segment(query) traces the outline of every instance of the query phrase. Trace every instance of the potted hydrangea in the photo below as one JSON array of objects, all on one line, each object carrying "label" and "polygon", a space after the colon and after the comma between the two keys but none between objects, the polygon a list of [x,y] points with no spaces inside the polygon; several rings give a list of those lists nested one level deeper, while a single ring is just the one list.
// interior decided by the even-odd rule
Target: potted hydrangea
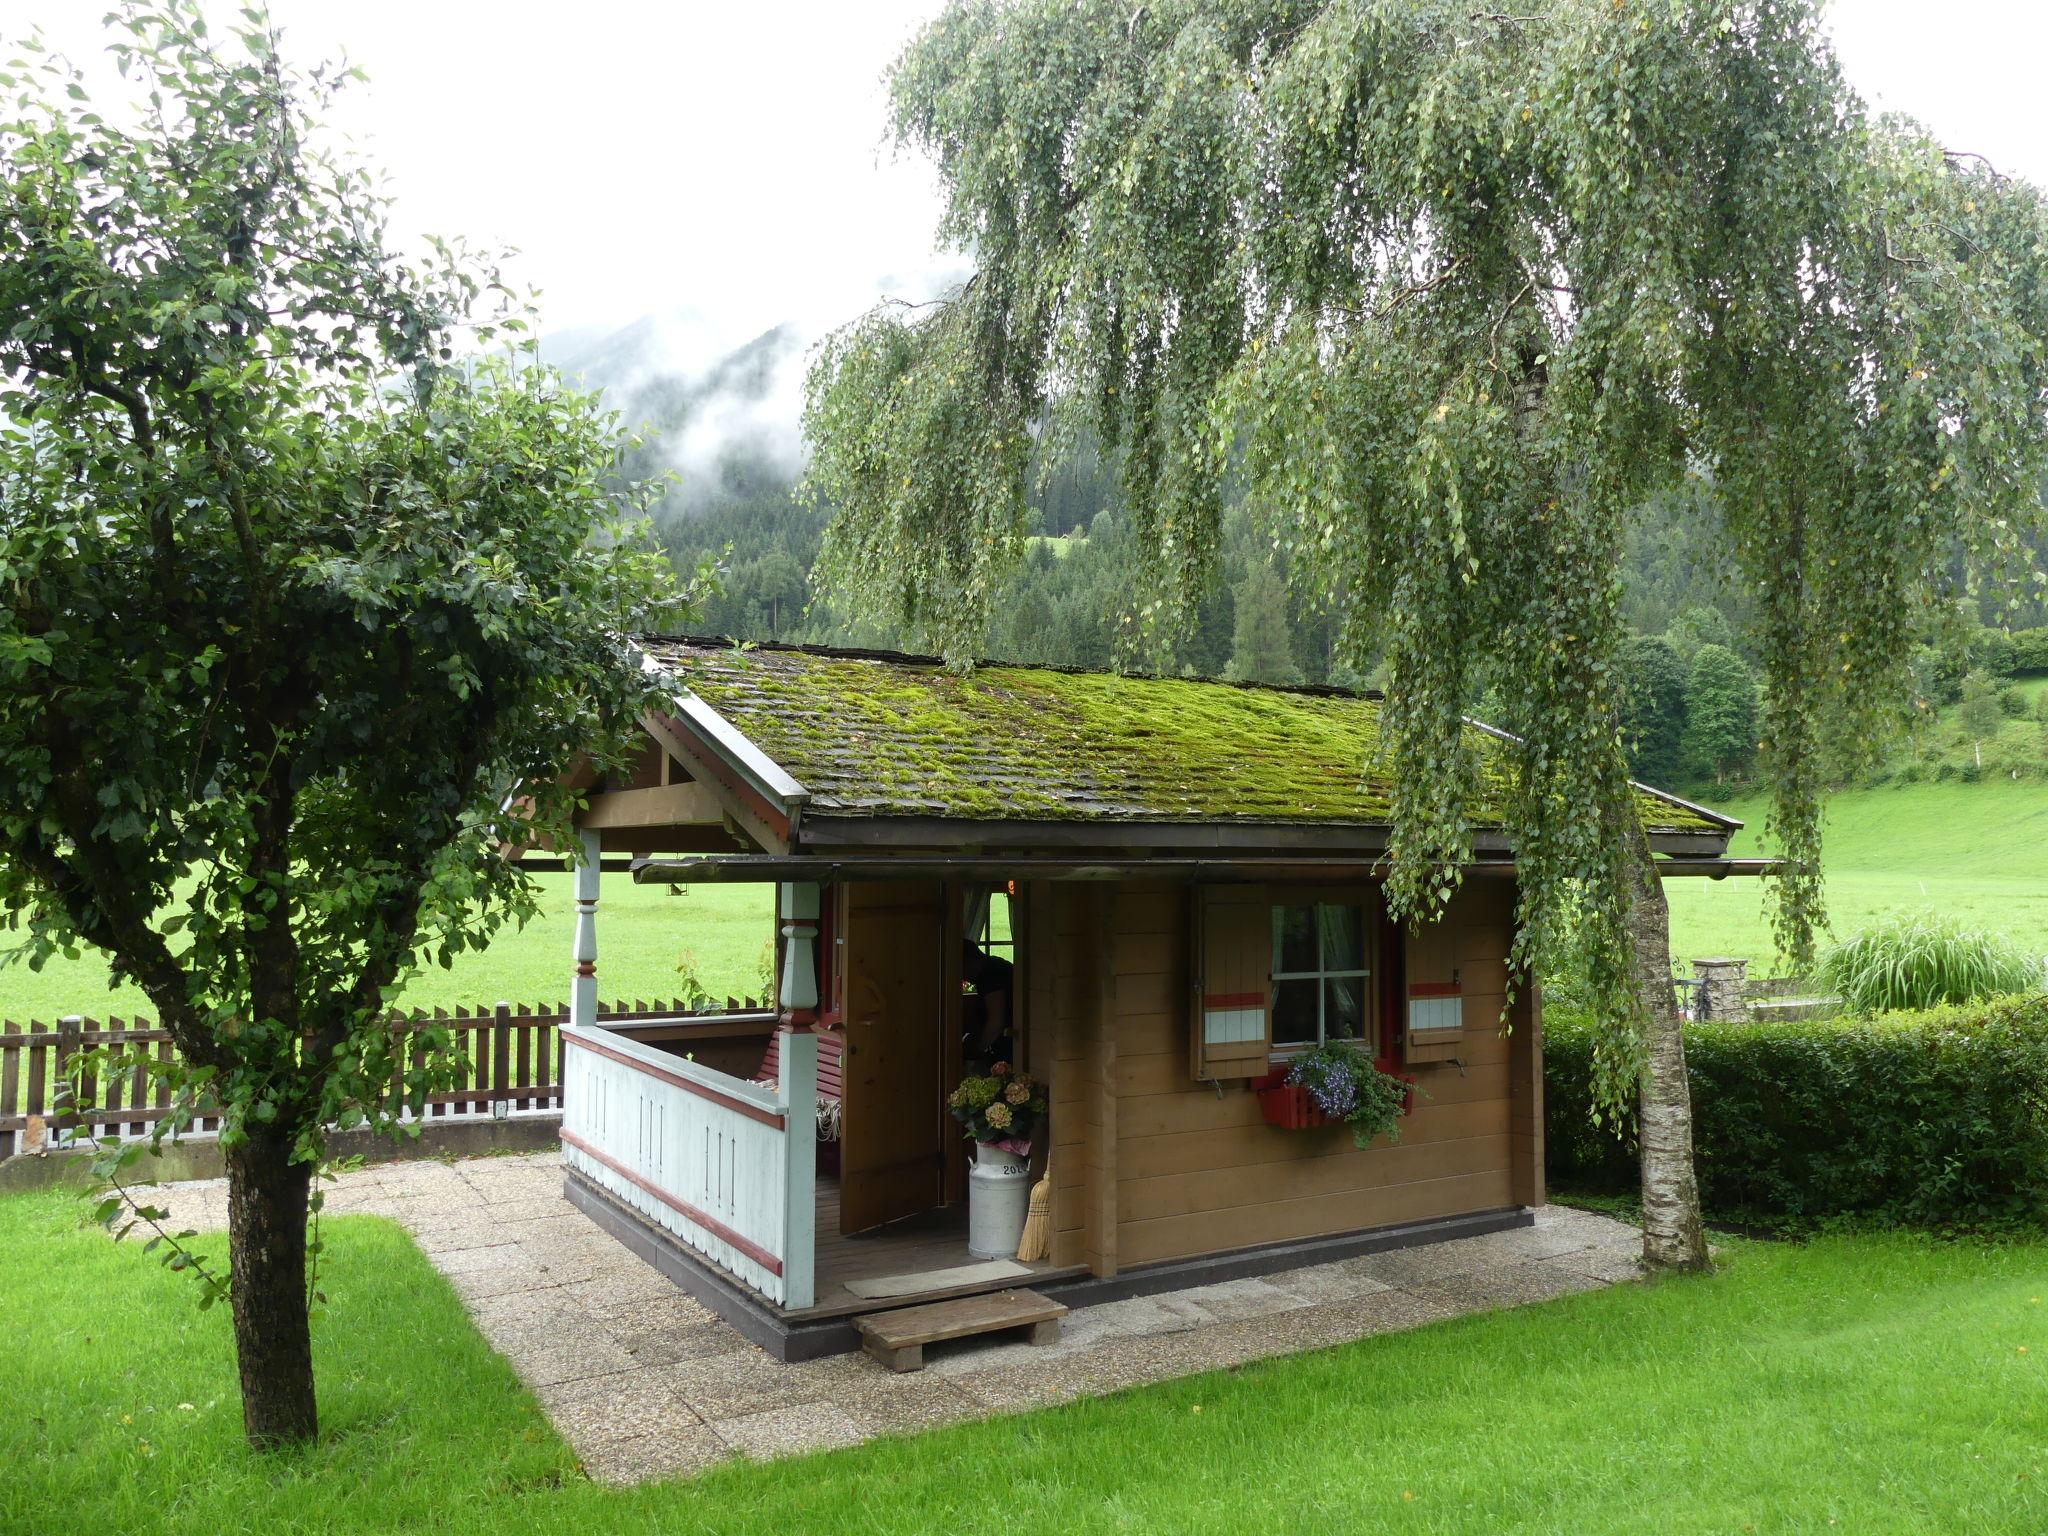
[{"label": "potted hydrangea", "polygon": [[966,1077],[948,1098],[948,1110],[976,1143],[976,1158],[969,1179],[969,1253],[980,1258],[1007,1258],[1016,1255],[1029,1201],[1029,1159],[1032,1135],[1048,1106],[1043,1086],[1003,1062],[996,1062],[987,1074]]},{"label": "potted hydrangea", "polygon": [[1382,1071],[1360,1046],[1346,1042],[1334,1042],[1296,1054],[1288,1066],[1255,1081],[1265,1122],[1292,1130],[1341,1123],[1349,1125],[1356,1145],[1362,1149],[1382,1133],[1398,1140],[1398,1119],[1412,1107],[1414,1077]]}]

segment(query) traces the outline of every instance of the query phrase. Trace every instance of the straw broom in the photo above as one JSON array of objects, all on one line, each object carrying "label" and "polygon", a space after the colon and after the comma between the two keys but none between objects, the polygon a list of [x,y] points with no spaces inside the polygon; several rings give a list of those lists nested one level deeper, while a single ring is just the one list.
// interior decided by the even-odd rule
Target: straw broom
[{"label": "straw broom", "polygon": [[1050,1180],[1050,1160],[1041,1178],[1034,1186],[1030,1194],[1027,1215],[1016,1255],[1020,1261],[1033,1262],[1049,1258],[1051,1185]]}]

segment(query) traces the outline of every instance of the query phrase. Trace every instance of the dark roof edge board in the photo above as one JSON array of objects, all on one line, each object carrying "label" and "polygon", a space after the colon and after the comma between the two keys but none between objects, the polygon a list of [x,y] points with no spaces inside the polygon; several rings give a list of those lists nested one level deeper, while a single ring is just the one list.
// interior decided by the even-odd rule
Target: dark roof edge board
[{"label": "dark roof edge board", "polygon": [[[1124,878],[1139,875],[1221,881],[1282,879],[1316,875],[1332,878],[1377,878],[1385,872],[1379,860],[1336,857],[1195,858],[1062,858],[1039,856],[942,855],[913,853],[894,856],[846,856],[737,854],[635,859],[630,866],[636,884],[658,884],[910,879],[933,877],[1077,880]],[[1795,861],[1773,858],[1669,858],[1656,861],[1661,877],[1769,877],[1796,868]],[[1468,876],[1511,877],[1515,871],[1512,860],[1491,858],[1464,866]]]},{"label": "dark roof edge board", "polygon": [[[815,813],[806,818],[802,831],[803,852],[824,856],[829,850],[918,849],[970,846],[1024,849],[1202,849],[1259,851],[1273,849],[1338,849],[1377,855],[1386,848],[1389,828],[1377,823],[1327,822],[1088,820],[1018,821],[931,817],[870,816]],[[1723,858],[1730,832],[1651,831],[1647,836],[1654,853]],[[1474,831],[1472,849],[1482,855],[1510,855],[1511,841],[1499,831]]]},{"label": "dark roof edge board", "polygon": [[676,707],[728,764],[752,781],[765,797],[779,802],[792,809],[807,803],[810,797],[805,787],[761,750],[718,711],[692,691],[677,697]]},{"label": "dark roof edge board", "polygon": [[636,643],[632,648],[644,672],[654,674],[674,687],[668,699],[681,716],[697,729],[706,745],[768,801],[778,802],[792,814],[809,801],[809,791],[728,720]]}]

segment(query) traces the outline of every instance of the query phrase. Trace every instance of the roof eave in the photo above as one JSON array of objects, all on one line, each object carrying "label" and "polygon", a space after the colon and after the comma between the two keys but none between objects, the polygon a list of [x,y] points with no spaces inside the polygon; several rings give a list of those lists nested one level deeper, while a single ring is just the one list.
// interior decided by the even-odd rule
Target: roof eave
[{"label": "roof eave", "polygon": [[[629,865],[636,884],[667,884],[916,879],[1112,880],[1153,877],[1194,882],[1380,878],[1385,872],[1379,860],[1338,855],[1120,856],[1102,857],[871,851],[833,855],[710,854],[636,859]],[[1661,877],[1762,877],[1786,873],[1792,861],[1766,858],[1737,859],[1676,857],[1657,861]],[[1464,866],[1466,876],[1511,877],[1516,873],[1512,859],[1488,859]]]},{"label": "roof eave", "polygon": [[[1379,857],[1387,851],[1390,829],[1386,824],[1234,820],[1166,821],[1098,817],[1055,820],[966,819],[931,816],[845,815],[812,809],[806,817],[794,851],[815,856],[883,849],[1096,852],[1101,853],[1207,851],[1252,854],[1263,852],[1322,852]],[[1724,858],[1731,830],[1651,829],[1647,838],[1654,854],[1684,857]],[[1482,858],[1512,858],[1513,845],[1503,832],[1481,830],[1473,834],[1473,852]]]}]

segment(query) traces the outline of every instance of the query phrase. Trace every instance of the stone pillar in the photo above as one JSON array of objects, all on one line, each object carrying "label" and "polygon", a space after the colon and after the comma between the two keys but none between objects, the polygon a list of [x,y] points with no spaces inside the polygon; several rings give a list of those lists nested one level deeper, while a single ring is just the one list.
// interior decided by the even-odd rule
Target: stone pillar
[{"label": "stone pillar", "polygon": [[580,833],[581,859],[575,874],[576,921],[573,948],[575,966],[571,995],[570,1024],[586,1028],[595,1026],[597,1010],[597,987],[595,976],[597,954],[595,922],[600,890],[600,834],[594,830]]},{"label": "stone pillar", "polygon": [[816,982],[815,946],[820,912],[820,886],[814,882],[787,882],[778,886],[778,912],[784,945],[777,1001],[782,1023],[793,1027],[806,1028],[816,1023],[819,998]]},{"label": "stone pillar", "polygon": [[1693,960],[1694,977],[1700,984],[1700,1009],[1702,1018],[1716,1022],[1746,1022],[1749,1017],[1745,996],[1747,960],[1728,958]]}]

